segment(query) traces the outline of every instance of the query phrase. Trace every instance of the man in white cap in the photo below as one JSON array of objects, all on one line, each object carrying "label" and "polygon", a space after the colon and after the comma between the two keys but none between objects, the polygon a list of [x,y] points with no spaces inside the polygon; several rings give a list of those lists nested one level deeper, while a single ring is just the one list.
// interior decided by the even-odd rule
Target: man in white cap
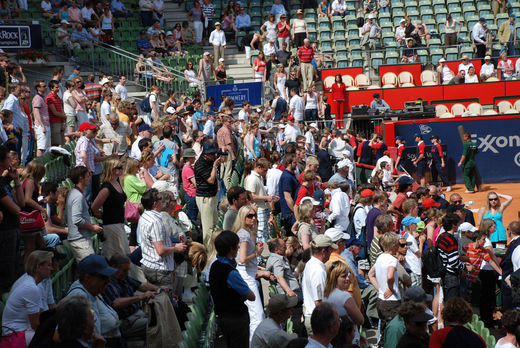
[{"label": "man in white cap", "polygon": [[447,84],[454,76],[453,71],[447,66],[446,61],[443,57],[439,60],[439,64],[437,67],[438,77],[438,81],[442,83],[443,84]]},{"label": "man in white cap", "polygon": [[395,38],[399,46],[404,46],[405,41],[404,40],[405,36],[405,32],[406,26],[405,25],[406,21],[404,18],[400,20],[400,25],[396,28],[395,33]]},{"label": "man in white cap", "polygon": [[338,181],[329,179],[329,187],[331,191],[331,200],[329,206],[331,213],[327,218],[328,222],[336,228],[346,232],[350,223],[349,215],[350,211],[350,199],[348,193],[350,189],[349,184],[345,181],[339,183]]},{"label": "man in white cap", "polygon": [[369,13],[368,17],[368,21],[363,25],[361,33],[362,37],[361,44],[362,47],[365,51],[365,63],[364,61],[365,66],[369,66],[370,60],[370,52],[376,48],[376,40],[379,38],[381,31],[380,27],[374,22],[374,15]]},{"label": "man in white cap", "polygon": [[467,75],[468,70],[470,67],[474,67],[469,58],[467,55],[463,55],[461,59],[461,62],[458,67],[458,71],[465,70],[465,74]]},{"label": "man in white cap", "polygon": [[315,153],[315,146],[314,133],[319,130],[318,129],[318,125],[314,122],[309,125],[307,132],[305,134],[305,145],[307,153],[310,154],[314,155]]},{"label": "man in white cap", "polygon": [[210,53],[206,51],[207,52],[204,52],[203,58],[200,59],[199,64],[198,80],[205,82],[209,82],[212,78],[216,80],[216,74],[215,69],[211,61],[210,57]]},{"label": "man in white cap", "polygon": [[60,25],[56,30],[56,34],[55,38],[57,47],[62,47],[66,49],[71,56],[74,49],[80,49],[80,44],[76,42],[74,44],[70,39],[71,35],[67,29],[67,28],[70,23],[66,20],[62,20]]},{"label": "man in white cap", "polygon": [[214,52],[214,62],[219,62],[220,58],[224,58],[224,52],[226,48],[226,38],[223,30],[221,30],[221,23],[216,21],[215,26],[215,30],[212,31],[209,38],[209,43],[213,46]]},{"label": "man in white cap", "polygon": [[487,29],[486,18],[480,17],[478,22],[473,26],[471,36],[476,46],[477,51],[475,58],[483,58],[485,55],[487,43],[486,39],[487,35]]},{"label": "man in white cap", "polygon": [[[484,57],[484,64],[482,64],[480,72],[480,78],[482,82],[486,81],[488,78],[492,77],[496,77],[496,70],[492,62],[491,61],[491,57],[488,55]],[[516,71],[518,75],[518,73],[520,66],[520,61],[519,63],[517,59]]]},{"label": "man in white cap", "polygon": [[308,335],[312,335],[312,329],[310,321],[312,313],[315,307],[321,303],[324,296],[324,292],[326,277],[326,271],[325,262],[327,262],[330,256],[332,249],[336,249],[339,247],[331,241],[330,237],[323,235],[317,235],[311,243],[311,249],[312,255],[310,259],[306,264],[302,278],[302,287],[305,311],[304,312],[305,321],[304,320]]}]

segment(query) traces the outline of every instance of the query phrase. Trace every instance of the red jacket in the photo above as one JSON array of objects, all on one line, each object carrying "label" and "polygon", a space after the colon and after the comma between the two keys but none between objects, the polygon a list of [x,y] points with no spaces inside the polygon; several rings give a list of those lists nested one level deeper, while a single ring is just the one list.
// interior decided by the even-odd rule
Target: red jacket
[{"label": "red jacket", "polygon": [[346,98],[346,87],[344,83],[339,84],[339,87],[336,82],[332,85],[331,89],[332,95],[332,99],[335,100],[343,99],[344,101]]}]

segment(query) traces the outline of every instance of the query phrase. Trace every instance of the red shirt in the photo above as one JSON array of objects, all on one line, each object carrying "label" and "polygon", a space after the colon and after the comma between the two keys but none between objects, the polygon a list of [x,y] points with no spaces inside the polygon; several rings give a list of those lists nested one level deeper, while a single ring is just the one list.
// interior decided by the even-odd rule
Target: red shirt
[{"label": "red shirt", "polygon": [[363,141],[360,143],[359,144],[357,148],[356,155],[358,158],[361,157],[363,144],[367,141]]},{"label": "red shirt", "polygon": [[298,57],[300,58],[300,62],[303,63],[311,63],[312,59],[314,56],[314,50],[311,46],[307,47],[304,45],[298,49]]},{"label": "red shirt", "polygon": [[339,86],[336,82],[332,85],[331,89],[332,97],[333,100],[345,100],[346,88],[346,87],[344,83],[340,83]]},{"label": "red shirt", "polygon": [[277,24],[278,34],[278,38],[288,38],[290,33],[288,29],[285,26],[285,24],[289,24],[287,22],[283,23],[281,21]]},{"label": "red shirt", "polygon": [[473,270],[467,274],[467,278],[476,283],[481,267],[483,261],[490,262],[490,256],[488,252],[485,248],[481,247],[479,249],[475,249],[474,244],[470,243],[465,246],[466,255],[469,257],[469,263],[474,266]]},{"label": "red shirt", "polygon": [[371,146],[371,147],[373,150],[374,155],[377,151],[378,150],[380,149],[383,143],[375,143],[373,142]]},{"label": "red shirt", "polygon": [[423,141],[420,141],[417,146],[418,146],[418,153],[421,154],[425,154],[425,145]]},{"label": "red shirt", "polygon": [[358,145],[357,144],[355,136],[351,136],[349,139],[349,142],[352,148],[354,148]]},{"label": "red shirt", "polygon": [[402,152],[403,154],[404,148],[405,148],[403,144],[400,144],[397,149],[398,153],[398,156],[401,157],[402,157]]},{"label": "red shirt", "polygon": [[301,185],[298,191],[297,196],[295,203],[295,205],[300,205],[301,200],[305,197],[310,196],[308,197],[313,197],[314,191],[314,186],[312,185],[309,186],[311,187],[306,187],[302,185]]},{"label": "red shirt", "polygon": [[[396,198],[392,204],[399,212],[402,212],[402,205],[405,200],[409,198],[408,197],[405,193],[399,193]],[[399,215],[396,214],[396,231],[399,231],[400,229],[401,222],[403,217]]]},{"label": "red shirt", "polygon": [[24,111],[28,117],[29,131],[29,133],[31,133],[33,132],[33,128],[32,126],[33,122],[32,118],[31,111],[28,105],[24,104],[23,105]]},{"label": "red shirt", "polygon": [[50,107],[51,103],[52,104],[54,105],[57,112],[63,112],[63,107],[61,98],[57,95],[56,95],[52,92],[48,94],[46,98],[46,102],[49,114],[49,120],[51,124],[56,123],[61,123],[65,121],[62,117],[55,116]]},{"label": "red shirt", "polygon": [[434,146],[436,147],[437,151],[438,154],[441,159],[443,156],[442,146],[439,144],[435,145]]}]

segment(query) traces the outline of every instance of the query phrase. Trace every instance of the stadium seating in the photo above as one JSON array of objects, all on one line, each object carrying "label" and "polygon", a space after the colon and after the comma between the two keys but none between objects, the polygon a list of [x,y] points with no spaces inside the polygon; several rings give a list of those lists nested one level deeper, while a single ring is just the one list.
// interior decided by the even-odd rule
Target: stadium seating
[{"label": "stadium seating", "polygon": [[498,112],[501,114],[503,114],[509,110],[513,109],[513,105],[508,101],[501,101],[497,104]]}]

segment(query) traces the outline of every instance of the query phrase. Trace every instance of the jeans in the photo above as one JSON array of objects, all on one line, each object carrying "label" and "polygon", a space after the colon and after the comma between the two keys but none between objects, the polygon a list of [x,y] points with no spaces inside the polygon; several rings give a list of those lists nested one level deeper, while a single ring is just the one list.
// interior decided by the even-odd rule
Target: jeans
[{"label": "jeans", "polygon": [[43,236],[46,246],[49,247],[54,247],[60,244],[62,244],[60,237],[56,234],[46,234]]},{"label": "jeans", "polygon": [[446,303],[449,299],[460,296],[460,276],[458,275],[447,273],[442,280],[442,286],[444,294],[444,303]]},{"label": "jeans", "polygon": [[142,25],[143,27],[147,27],[151,26],[152,22],[153,15],[152,11],[142,11],[140,12],[141,16]]},{"label": "jeans", "polygon": [[185,193],[185,198],[187,214],[190,220],[193,222],[197,221],[197,218],[199,211],[197,206],[195,197],[192,197]]},{"label": "jeans", "polygon": [[502,45],[499,54],[500,56],[503,52],[507,52],[507,55],[510,56],[514,56],[515,54],[515,50],[514,46],[512,42],[508,42],[506,45]]},{"label": "jeans", "polygon": [[304,116],[305,122],[314,122],[317,120],[318,116],[318,110],[316,109],[305,109],[305,113]]}]

